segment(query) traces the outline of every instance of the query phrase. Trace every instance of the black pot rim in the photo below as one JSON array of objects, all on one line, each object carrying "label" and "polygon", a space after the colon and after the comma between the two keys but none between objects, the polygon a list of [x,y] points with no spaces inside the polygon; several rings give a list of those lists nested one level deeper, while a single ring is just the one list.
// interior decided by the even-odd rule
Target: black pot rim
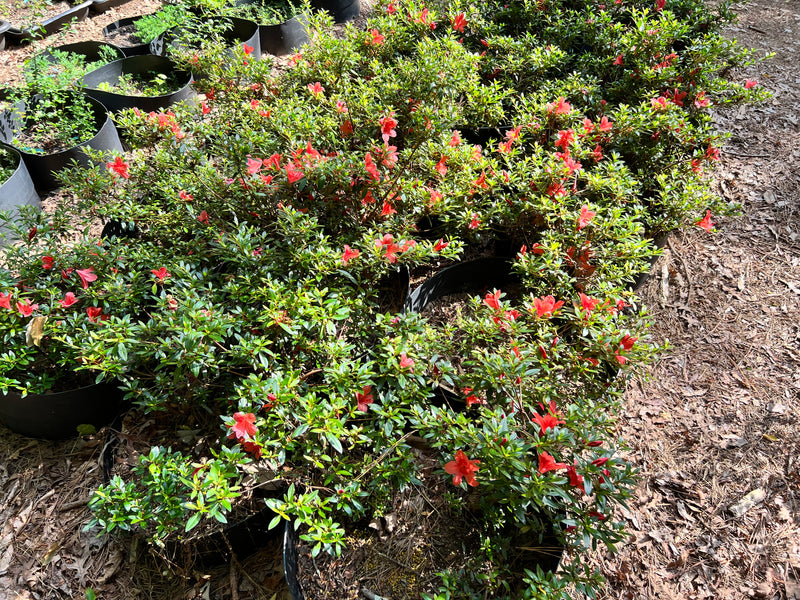
[{"label": "black pot rim", "polygon": [[20,28],[14,27],[12,23],[8,31],[9,37],[15,38],[19,41],[29,40],[31,35],[39,30],[43,30],[45,36],[51,35],[60,29],[75,17],[80,21],[84,20],[88,15],[90,6],[94,0],[86,0],[78,5],[70,7],[69,9],[42,21],[32,27],[24,28]]},{"label": "black pot rim", "polygon": [[0,393],[0,408],[4,417],[0,422],[13,431],[23,436],[54,440],[77,436],[77,426],[83,424],[91,424],[99,428],[111,422],[124,406],[122,391],[110,381],[49,394],[28,394],[23,396],[21,392],[9,390],[4,394]]},{"label": "black pot rim", "polygon": [[[109,24],[103,28],[102,33],[104,38],[108,39],[111,33],[121,28],[134,24],[137,20],[155,13],[151,13],[146,15],[139,15],[120,19]],[[142,42],[129,46],[119,46],[126,57],[146,54],[150,54],[150,44]]]},{"label": "black pot rim", "polygon": [[109,47],[117,53],[118,59],[124,58],[125,56],[121,48],[110,42],[95,40],[88,40],[84,41],[50,47],[43,51],[39,56],[52,56],[52,52],[55,51],[67,52],[87,56],[84,52],[80,51],[84,48],[89,47],[95,47],[98,51],[103,47]]},{"label": "black pot rim", "polygon": [[[175,67],[176,63],[167,57],[151,55],[142,55],[138,56],[129,56],[106,64],[86,74],[82,80],[86,90],[92,94],[103,95],[112,99],[135,98],[147,98],[155,101],[168,100],[172,97],[181,94],[191,85],[193,78],[191,73]],[[94,87],[96,83],[100,83],[107,74],[119,71],[119,75],[131,72],[138,72],[128,70],[124,67],[138,66],[138,63],[144,63],[149,62],[161,63],[166,68],[171,69],[182,76],[186,76],[187,82],[180,88],[172,92],[156,96],[134,96],[101,90]],[[101,98],[94,98],[101,102]]]}]

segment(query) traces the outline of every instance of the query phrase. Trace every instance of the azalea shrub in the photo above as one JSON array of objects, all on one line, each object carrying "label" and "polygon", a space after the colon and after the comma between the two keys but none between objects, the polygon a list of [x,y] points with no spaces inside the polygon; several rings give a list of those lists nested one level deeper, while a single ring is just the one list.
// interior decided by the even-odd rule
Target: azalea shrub
[{"label": "azalea shrub", "polygon": [[[727,82],[720,73],[749,56],[716,33],[727,12],[711,17],[696,0],[637,2],[531,1],[475,4],[385,0],[361,30],[350,26],[333,36],[330,16],[311,17],[312,41],[279,69],[268,58],[253,60],[250,47],[174,51],[197,75],[198,101],[159,112],[125,111],[116,117],[131,150],[63,175],[69,192],[58,218],[31,215],[16,227],[19,243],[6,253],[0,281],[0,324],[12,349],[3,355],[7,387],[25,388],[25,369],[40,353],[96,380],[115,379],[140,411],[180,415],[195,410],[208,416],[201,445],[163,439],[134,469],[98,489],[89,504],[104,531],[131,530],[160,545],[211,521],[224,522],[236,503],[258,484],[280,477],[289,491],[267,501],[277,518],[293,521],[314,553],[341,553],[349,524],[389,511],[392,494],[442,477],[453,488],[448,498],[456,514],[470,515],[485,543],[429,597],[567,597],[568,584],[593,595],[601,582],[582,565],[582,552],[601,543],[613,548],[625,535],[614,513],[633,490],[634,475],[614,426],[626,377],[654,355],[646,313],[632,286],[657,252],[652,238],[677,226],[713,227],[713,215],[732,209],[711,194],[705,172],[718,158],[721,139],[710,126],[709,106],[763,98],[756,82]],[[479,282],[444,321],[407,303],[408,285],[459,261],[489,256],[505,261],[503,283]],[[531,565],[520,578],[507,558],[520,534],[529,546],[553,536],[567,551],[556,572]],[[87,234],[67,243],[75,223],[106,223],[101,240]],[[441,465],[433,475],[425,472],[411,438]],[[24,331],[39,317],[39,343],[27,344]]]}]

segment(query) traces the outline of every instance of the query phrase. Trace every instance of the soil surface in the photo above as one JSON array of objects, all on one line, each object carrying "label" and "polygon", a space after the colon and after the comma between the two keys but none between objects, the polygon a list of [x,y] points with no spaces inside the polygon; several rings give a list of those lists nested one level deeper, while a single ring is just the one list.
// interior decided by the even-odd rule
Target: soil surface
[{"label": "soil surface", "polygon": [[[609,600],[641,599],[800,600],[800,222],[800,59],[800,3],[796,0],[760,0],[738,10],[740,21],[728,34],[762,56],[774,51],[775,58],[728,74],[737,80],[755,79],[775,95],[763,105],[716,112],[718,126],[731,134],[714,177],[720,195],[743,206],[741,216],[718,220],[714,235],[697,229],[670,235],[663,254],[640,293],[654,318],[653,338],[670,346],[644,377],[630,379],[619,432],[630,445],[628,456],[641,475],[635,499],[619,515],[631,537],[615,554],[597,551],[588,560],[610,580],[602,597]],[[100,599],[286,598],[275,548],[266,549],[244,562],[233,561],[216,569],[184,568],[173,575],[143,547],[82,530],[90,515],[86,502],[107,468],[105,432],[61,443],[33,441],[0,429],[0,600],[79,599],[92,587]],[[18,80],[23,60],[46,47],[87,39],[102,39],[102,27],[120,18],[153,12],[159,5],[158,0],[135,0],[74,26],[70,32],[37,43],[0,52],[0,87]],[[123,423],[116,469],[132,463],[146,447],[139,442],[170,427],[154,419]],[[337,600],[337,586],[318,586],[317,593]],[[374,589],[375,571],[364,568],[365,587]],[[414,567],[414,553],[393,560]]]}]

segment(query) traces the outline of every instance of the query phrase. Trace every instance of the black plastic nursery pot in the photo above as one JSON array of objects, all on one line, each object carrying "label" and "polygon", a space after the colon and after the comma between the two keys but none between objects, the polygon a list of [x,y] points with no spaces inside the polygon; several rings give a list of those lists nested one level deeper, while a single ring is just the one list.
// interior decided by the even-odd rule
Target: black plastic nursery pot
[{"label": "black plastic nursery pot", "polygon": [[496,257],[485,257],[458,263],[443,269],[425,281],[412,292],[405,303],[404,312],[421,312],[431,303],[449,295],[485,290],[501,289],[518,280],[511,270],[512,262],[508,259]]},{"label": "black plastic nursery pot", "polygon": [[[23,159],[36,188],[42,192],[59,187],[60,183],[56,177],[56,173],[76,161],[80,165],[88,166],[92,163],[83,149],[88,148],[103,151],[124,151],[116,129],[105,108],[101,103],[90,98],[96,133],[92,138],[65,150],[48,154],[44,154],[17,148]],[[10,144],[19,131],[24,129],[28,121],[24,116],[28,105],[24,102],[18,102],[13,108],[0,113],[0,141]],[[40,99],[34,96],[29,102],[32,109]]]},{"label": "black plastic nursery pot", "polygon": [[[249,55],[256,60],[261,57],[260,29],[257,23],[243,18],[223,16],[201,16],[196,17],[197,24],[204,22],[216,27],[215,22],[219,24],[220,33],[226,48],[232,48],[246,44],[253,49]],[[180,45],[176,38],[180,37],[180,30],[173,29],[162,34],[150,44],[150,53],[156,55],[164,55],[170,47],[176,48]],[[187,32],[194,29],[191,24],[186,27]]]},{"label": "black plastic nursery pot", "polygon": [[131,0],[93,0],[90,6],[90,14],[100,14],[105,12],[113,8],[117,7],[130,1]]},{"label": "black plastic nursery pot", "polygon": [[8,42],[17,44],[30,41],[35,38],[46,37],[51,35],[61,30],[74,20],[77,21],[84,21],[87,17],[93,0],[88,0],[59,14],[47,19],[32,27],[26,28],[16,28],[12,22],[10,29],[5,34]]},{"label": "black plastic nursery pot", "polygon": [[308,18],[304,15],[294,17],[281,25],[259,25],[261,51],[280,57],[295,52],[303,45],[310,41],[308,30]]},{"label": "black plastic nursery pot", "polygon": [[136,22],[145,15],[138,16],[121,19],[110,24],[103,29],[103,34],[106,39],[111,41],[120,48],[126,57],[133,56],[145,55],[150,53],[150,43],[143,42],[136,36]]},{"label": "black plastic nursery pot", "polygon": [[[141,55],[127,57],[107,64],[87,74],[82,80],[85,87],[84,92],[91,98],[103,104],[108,110],[115,112],[129,108],[137,108],[143,111],[158,111],[171,105],[194,96],[194,92],[191,86],[192,74],[179,68],[171,59],[162,56]],[[119,82],[121,76],[127,74],[134,75],[156,73],[168,75],[175,75],[181,86],[170,93],[156,96],[139,96],[98,89],[104,83],[113,86]]]},{"label": "black plastic nursery pot", "polygon": [[7,21],[0,20],[0,51],[4,50],[6,46],[6,32],[11,28],[11,23]]},{"label": "black plastic nursery pot", "polygon": [[318,10],[324,10],[330,13],[336,23],[341,23],[352,20],[358,17],[360,13],[360,0],[311,0],[311,7]]},{"label": "black plastic nursery pot", "polygon": [[66,391],[39,395],[31,393],[24,397],[19,392],[9,391],[5,394],[0,393],[0,422],[9,429],[24,436],[51,440],[64,439],[78,435],[78,426],[83,425],[91,425],[98,429],[110,423],[119,413],[123,405],[122,400],[123,394],[116,386],[106,383],[101,383]]},{"label": "black plastic nursery pot", "polygon": [[107,42],[95,41],[83,41],[49,48],[42,53],[43,57],[50,62],[55,62],[56,60],[53,55],[54,51],[66,52],[79,55],[84,57],[86,63],[96,62],[102,59],[102,55],[104,50],[112,52],[115,59],[120,59],[125,57],[124,53],[120,48],[113,44]]},{"label": "black plastic nursery pot", "polygon": [[[29,173],[20,152],[13,148],[4,144],[0,144],[0,152],[8,153],[15,158],[17,166],[11,176],[0,184],[0,211],[7,211],[12,212],[24,206],[41,207],[41,202]],[[0,225],[0,234],[5,229]]]}]

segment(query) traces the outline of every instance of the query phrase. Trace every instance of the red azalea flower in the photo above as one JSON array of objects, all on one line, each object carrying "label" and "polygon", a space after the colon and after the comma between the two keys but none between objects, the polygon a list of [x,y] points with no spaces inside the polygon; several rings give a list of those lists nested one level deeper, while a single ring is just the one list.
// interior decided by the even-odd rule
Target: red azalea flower
[{"label": "red azalea flower", "polygon": [[90,267],[86,269],[76,269],[75,271],[78,275],[81,281],[83,289],[88,289],[88,284],[96,280],[97,279],[97,275],[93,273],[93,269],[94,268]]},{"label": "red azalea flower", "polygon": [[354,130],[352,122],[349,120],[345,120],[340,126],[340,130],[343,135],[347,136],[352,135]]},{"label": "red azalea flower", "polygon": [[11,310],[11,306],[10,302],[11,298],[11,293],[10,292],[6,293],[0,293],[0,307]]},{"label": "red azalea flower", "polygon": [[381,212],[380,216],[383,217],[388,216],[392,214],[396,214],[397,212],[388,201],[384,201]]},{"label": "red azalea flower", "polygon": [[381,34],[375,29],[373,29],[369,32],[372,37],[367,43],[374,46],[378,46],[383,44],[385,37]]},{"label": "red azalea flower", "polygon": [[620,347],[625,351],[630,351],[635,343],[638,339],[638,337],[632,337],[626,334],[620,341]]},{"label": "red azalea flower", "polygon": [[211,109],[210,109],[205,101],[204,101],[200,103],[201,110],[201,114],[204,115],[210,113]]},{"label": "red azalea flower", "polygon": [[209,224],[209,216],[205,210],[204,210],[198,215],[197,219],[200,223],[207,224],[205,225]]},{"label": "red azalea flower", "polygon": [[553,316],[555,312],[561,308],[564,304],[564,301],[556,301],[552,294],[544,297],[534,299],[534,308],[536,312],[536,316],[540,318]]},{"label": "red azalea flower", "polygon": [[78,300],[73,292],[67,292],[64,299],[60,301],[61,307],[66,308],[78,302]]},{"label": "red azalea flower", "polygon": [[581,304],[581,308],[586,311],[587,315],[600,303],[600,300],[589,297],[582,293],[579,293]]},{"label": "red azalea flower", "polygon": [[252,455],[256,459],[260,459],[262,454],[262,446],[256,442],[248,440],[241,441],[241,445],[244,451]]},{"label": "red azalea flower", "polygon": [[617,66],[622,66],[624,58],[623,59],[623,54],[621,54],[617,56],[614,61],[613,64]]},{"label": "red azalea flower", "polygon": [[752,88],[757,86],[759,83],[755,80],[751,80],[747,79],[744,85],[745,89],[752,89]]},{"label": "red azalea flower", "polygon": [[467,23],[464,12],[461,12],[453,19],[452,24],[453,29],[458,32],[462,33],[464,32],[464,28]]},{"label": "red azalea flower", "polygon": [[193,195],[192,195],[187,192],[183,190],[181,190],[178,195],[180,199],[188,202],[193,200],[194,199]]},{"label": "red azalea flower", "polygon": [[436,243],[434,247],[434,252],[439,252],[444,249],[448,246],[449,242],[445,242],[440,238]]},{"label": "red azalea flower", "polygon": [[400,354],[400,361],[399,366],[403,369],[408,369],[413,373],[413,368],[415,364],[415,360],[408,358],[405,352]]},{"label": "red azalea flower", "polygon": [[711,221],[711,211],[707,210],[705,216],[700,220],[695,223],[698,226],[709,232],[710,234],[715,223]]},{"label": "red azalea flower", "polygon": [[394,113],[391,113],[389,116],[383,117],[379,121],[381,129],[381,133],[383,141],[387,144],[390,137],[396,137],[397,134],[395,128],[398,123],[393,117]]},{"label": "red azalea flower", "polygon": [[290,161],[285,166],[288,181],[291,185],[295,183],[304,177],[304,173],[298,169],[294,163]]},{"label": "red azalea flower", "polygon": [[501,291],[496,289],[494,293],[487,293],[482,303],[493,310],[500,310],[501,308],[500,303]]},{"label": "red azalea flower", "polygon": [[360,251],[357,249],[351,249],[346,243],[344,246],[344,251],[341,258],[342,262],[346,265],[349,261],[356,258],[360,255]]},{"label": "red azalea flower", "polygon": [[667,0],[656,0],[655,6],[657,11],[661,11],[665,7],[666,1]]},{"label": "red azalea flower", "polygon": [[568,114],[571,112],[572,108],[570,103],[566,101],[564,97],[559,97],[556,102],[546,104],[548,113],[555,114],[555,115]]},{"label": "red azalea flower", "polygon": [[443,155],[437,163],[435,169],[439,174],[442,177],[447,173],[448,169],[446,165],[447,157]]},{"label": "red azalea flower", "polygon": [[316,82],[312,84],[311,83],[307,86],[310,91],[315,97],[324,93],[324,88],[320,82]]},{"label": "red azalea flower", "polygon": [[567,466],[567,473],[569,477],[571,486],[581,490],[585,494],[584,480],[582,476],[577,473],[575,466]]},{"label": "red azalea flower", "polygon": [[535,412],[531,420],[540,426],[540,435],[544,436],[548,429],[553,428],[561,424],[565,424],[565,420],[560,420],[555,414],[548,413],[543,416]]},{"label": "red azalea flower", "polygon": [[541,474],[545,474],[550,471],[564,469],[568,468],[568,464],[556,462],[553,456],[544,451],[539,454],[539,471]]},{"label": "red azalea flower", "polygon": [[22,316],[26,317],[30,317],[34,311],[38,309],[38,304],[31,305],[29,299],[24,299],[16,302],[16,307],[18,311]]},{"label": "red azalea flower", "polygon": [[486,178],[485,171],[482,171],[480,175],[477,179],[472,182],[472,186],[478,188],[487,189],[488,187],[485,181]]},{"label": "red azalea flower", "polygon": [[157,278],[159,282],[163,282],[165,278],[170,276],[170,274],[165,267],[162,267],[157,270],[155,269],[151,270],[151,273]]},{"label": "red azalea flower", "polygon": [[247,170],[249,175],[253,175],[258,173],[262,169],[263,162],[261,159],[255,158],[255,159],[248,156],[247,159]]},{"label": "red azalea flower", "polygon": [[473,213],[471,217],[471,221],[469,225],[468,226],[469,229],[475,229],[479,228],[480,224],[479,214]]},{"label": "red azalea flower", "polygon": [[227,425],[231,430],[227,438],[230,438],[236,437],[238,441],[251,438],[257,434],[257,428],[255,425],[256,416],[252,413],[247,413],[237,412],[233,415],[234,425]]},{"label": "red azalea flower", "polygon": [[697,108],[702,108],[710,106],[710,101],[706,97],[704,92],[700,92],[696,97],[694,103]]},{"label": "red azalea flower", "polygon": [[448,145],[452,147],[455,147],[461,144],[462,141],[459,132],[460,131],[454,130],[452,134],[451,140],[449,141]]},{"label": "red azalea flower", "polygon": [[371,153],[367,152],[365,156],[365,168],[373,180],[377,181],[380,179],[380,175],[378,171],[377,166],[374,162]]},{"label": "red azalea flower", "polygon": [[555,144],[556,146],[561,148],[565,152],[567,151],[570,144],[575,138],[575,133],[573,129],[569,129],[567,130],[561,130],[557,133],[559,137]]},{"label": "red azalea flower", "polygon": [[663,110],[667,108],[669,101],[665,96],[658,96],[660,97],[651,99],[651,105],[654,110]]},{"label": "red azalea flower", "polygon": [[613,122],[609,120],[606,116],[603,116],[598,126],[598,129],[603,132],[608,132],[612,130],[613,126]]},{"label": "red azalea flower", "polygon": [[107,315],[102,315],[102,307],[89,307],[85,310],[90,321],[91,322],[98,322],[98,320],[106,320],[102,318],[105,316],[107,319]]},{"label": "red azalea flower", "polygon": [[476,460],[470,460],[462,450],[457,450],[454,460],[445,464],[444,468],[447,473],[453,475],[453,484],[457,486],[461,484],[462,480],[466,480],[469,485],[474,487],[478,485],[474,473],[479,470],[480,461]]},{"label": "red azalea flower", "polygon": [[46,256],[42,257],[42,268],[46,270],[49,270],[53,268],[54,260],[55,259],[51,256]]},{"label": "red azalea flower", "polygon": [[129,178],[128,169],[128,164],[124,162],[123,158],[120,156],[116,156],[114,162],[107,162],[107,168],[121,177],[126,179]]},{"label": "red azalea flower", "polygon": [[368,409],[368,405],[374,402],[374,398],[372,394],[372,390],[371,386],[365,386],[362,388],[362,392],[356,392],[357,410],[361,412],[367,412],[369,408]]},{"label": "red azalea flower", "polygon": [[590,222],[592,218],[596,215],[596,211],[590,211],[587,205],[582,205],[580,215],[578,221],[577,230],[581,230],[587,226]]},{"label": "red azalea flower", "polygon": [[391,15],[394,14],[397,10],[393,2],[392,3],[391,1],[387,7],[386,12]]},{"label": "red azalea flower", "polygon": [[599,162],[603,159],[603,155],[601,146],[598,143],[592,153],[593,158],[597,162]]},{"label": "red azalea flower", "polygon": [[249,44],[243,43],[243,48],[246,55],[250,55],[254,50],[254,47],[247,45]]}]

